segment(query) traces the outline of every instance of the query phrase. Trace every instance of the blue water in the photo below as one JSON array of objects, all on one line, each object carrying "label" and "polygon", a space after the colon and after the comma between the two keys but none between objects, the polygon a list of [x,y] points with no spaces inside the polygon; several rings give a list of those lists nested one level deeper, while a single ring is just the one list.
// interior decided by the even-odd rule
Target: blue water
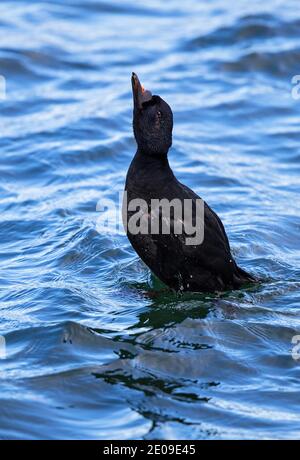
[{"label": "blue water", "polygon": [[[223,0],[205,1],[108,1],[85,0],[25,1],[0,1],[0,74],[6,78],[6,100],[0,100],[0,219],[0,332],[7,342],[0,361],[0,438],[160,439],[299,438],[300,360],[292,359],[292,337],[300,333],[300,178],[300,101],[291,97],[293,75],[300,74],[300,2],[288,0],[230,2]],[[222,217],[238,264],[262,279],[260,286],[216,295],[186,295],[179,297],[167,291],[152,276],[133,251],[124,233],[112,228],[108,233],[98,233],[96,203],[105,197],[116,201],[135,149],[131,126],[132,104],[130,76],[134,70],[148,89],[166,99],[174,111],[174,138],[169,160],[179,179],[200,194]]]}]

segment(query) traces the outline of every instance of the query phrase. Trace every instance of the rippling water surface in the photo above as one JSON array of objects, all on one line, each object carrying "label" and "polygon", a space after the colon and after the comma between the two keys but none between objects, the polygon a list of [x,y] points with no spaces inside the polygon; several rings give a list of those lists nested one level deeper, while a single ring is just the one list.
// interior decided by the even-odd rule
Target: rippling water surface
[{"label": "rippling water surface", "polygon": [[[0,101],[1,150],[0,161],[0,286],[1,306],[0,333],[6,338],[6,355],[1,358],[0,438],[118,438],[173,439],[280,438],[299,437],[300,363],[292,358],[292,337],[300,332],[300,198],[300,102],[291,98],[291,78],[300,72],[300,12],[298,1],[239,1],[137,1],[133,2],[84,0],[26,1],[0,1],[0,73],[6,78],[7,98]],[[259,287],[216,295],[192,295],[179,297],[166,291],[136,256],[123,232],[98,233],[96,203],[105,197],[116,201],[135,149],[131,126],[132,109],[130,75],[133,70],[154,93],[161,94],[173,108],[175,125],[170,162],[179,179],[197,191],[222,217],[239,264],[262,279]]]}]

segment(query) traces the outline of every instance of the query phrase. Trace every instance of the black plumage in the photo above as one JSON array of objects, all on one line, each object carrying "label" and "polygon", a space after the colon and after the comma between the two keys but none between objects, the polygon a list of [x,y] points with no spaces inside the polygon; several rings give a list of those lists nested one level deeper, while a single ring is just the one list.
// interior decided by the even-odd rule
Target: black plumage
[{"label": "black plumage", "polygon": [[[239,267],[232,256],[228,239],[223,225],[219,216],[204,202],[204,239],[202,243],[197,245],[186,245],[186,234],[176,234],[174,230],[174,220],[175,216],[171,214],[171,232],[167,234],[133,234],[127,229],[127,235],[136,252],[157,277],[163,281],[166,285],[178,291],[209,292],[240,288],[243,284],[255,282],[255,278]],[[151,222],[151,200],[164,198],[168,200],[178,199],[183,203],[185,199],[192,200],[194,214],[196,199],[200,200],[199,196],[176,179],[169,165],[167,155],[172,142],[173,117],[171,109],[165,101],[158,96],[153,96],[142,87],[137,76],[132,74],[132,83],[134,104],[133,117],[133,128],[138,148],[127,174],[125,189],[127,193],[127,204],[135,199],[143,199],[149,207],[142,213],[145,220]],[[127,224],[134,211],[124,214]]]}]

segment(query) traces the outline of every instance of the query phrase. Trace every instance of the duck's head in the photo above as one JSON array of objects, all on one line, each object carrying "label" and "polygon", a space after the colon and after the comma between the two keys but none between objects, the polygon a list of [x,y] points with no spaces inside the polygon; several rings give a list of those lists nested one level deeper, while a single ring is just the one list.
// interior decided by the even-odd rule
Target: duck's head
[{"label": "duck's head", "polygon": [[172,144],[173,115],[170,107],[160,96],[152,95],[150,91],[144,89],[135,73],[132,73],[132,80],[133,102],[134,106],[133,111],[133,128],[135,137],[139,150],[146,154],[153,155],[166,155]]}]

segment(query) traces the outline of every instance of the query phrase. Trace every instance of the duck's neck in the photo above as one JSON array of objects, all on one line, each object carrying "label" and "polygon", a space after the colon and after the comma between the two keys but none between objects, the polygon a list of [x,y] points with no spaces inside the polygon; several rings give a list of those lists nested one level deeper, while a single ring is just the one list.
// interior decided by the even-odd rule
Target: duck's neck
[{"label": "duck's neck", "polygon": [[131,187],[141,189],[150,189],[154,188],[157,190],[169,180],[173,178],[174,176],[169,164],[168,159],[166,154],[158,155],[160,154],[152,155],[148,154],[140,149],[138,149],[129,169],[127,179]]},{"label": "duck's neck", "polygon": [[138,163],[140,168],[146,167],[149,170],[150,167],[152,172],[157,171],[155,170],[166,171],[171,170],[168,159],[167,153],[155,154],[150,154],[143,150],[139,148],[138,149],[135,155],[134,160]]}]

